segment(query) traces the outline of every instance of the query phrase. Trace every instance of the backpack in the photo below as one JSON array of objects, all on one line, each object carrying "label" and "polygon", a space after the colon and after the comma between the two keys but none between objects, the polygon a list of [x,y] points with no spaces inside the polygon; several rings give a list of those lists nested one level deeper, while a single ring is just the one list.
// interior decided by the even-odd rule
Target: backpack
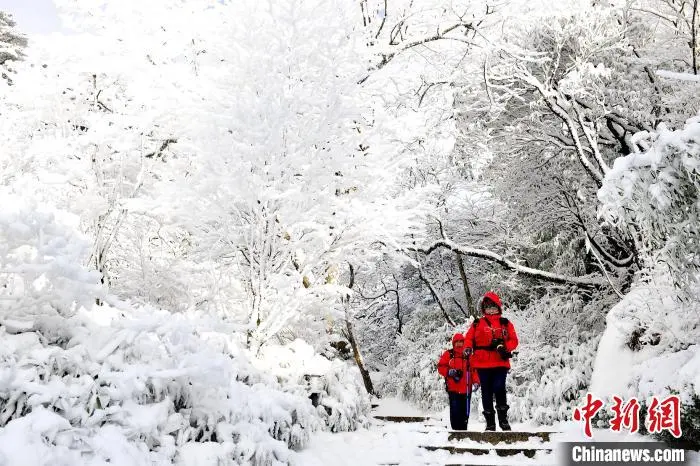
[{"label": "backpack", "polygon": [[[481,318],[475,318],[472,324],[474,328],[473,339],[473,348],[474,350],[478,349],[482,349],[494,351],[490,346],[476,346],[476,331],[480,322]],[[500,317],[499,320],[501,327],[504,339],[508,338],[507,337],[507,327],[509,323],[508,319],[504,317]],[[493,330],[493,328],[487,318],[485,320],[488,326]]]}]

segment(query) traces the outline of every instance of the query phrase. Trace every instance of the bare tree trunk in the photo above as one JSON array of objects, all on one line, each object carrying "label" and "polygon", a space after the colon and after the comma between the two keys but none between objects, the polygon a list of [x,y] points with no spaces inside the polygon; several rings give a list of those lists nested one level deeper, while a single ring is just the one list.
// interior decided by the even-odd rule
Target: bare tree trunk
[{"label": "bare tree trunk", "polygon": [[[374,389],[373,384],[369,372],[366,367],[358,344],[355,338],[350,317],[348,310],[349,302],[349,296],[343,299],[346,308],[345,310],[346,336],[353,351],[354,359],[362,377],[365,388],[369,395],[378,396]],[[355,277],[353,265],[349,263],[350,277],[350,283],[348,288],[352,289],[354,285],[354,279]]]},{"label": "bare tree trunk", "polygon": [[468,307],[470,315],[475,318],[478,317],[476,311],[472,295],[469,287],[463,260],[462,256],[459,252],[455,252],[456,257],[459,270]]},{"label": "bare tree trunk", "polygon": [[402,333],[402,329],[403,323],[402,319],[401,312],[399,292],[395,293],[396,297],[396,317],[398,322],[397,333],[400,334]]},{"label": "bare tree trunk", "polygon": [[370,395],[377,396],[375,391],[373,385],[369,372],[365,367],[363,358],[360,351],[359,346],[355,340],[351,322],[346,313],[346,335],[349,341],[353,351],[353,355],[358,368],[361,374],[365,388]]},{"label": "bare tree trunk", "polygon": [[403,324],[403,320],[401,312],[400,298],[399,289],[399,283],[394,273],[393,276],[396,286],[395,290],[392,290],[395,295],[396,309],[396,316],[398,324],[397,331],[398,335],[402,333]]},{"label": "bare tree trunk", "polygon": [[698,74],[697,59],[697,50],[698,46],[697,41],[697,27],[698,5],[698,0],[694,0],[693,5],[691,24],[691,39],[692,59],[693,71],[696,76]]}]

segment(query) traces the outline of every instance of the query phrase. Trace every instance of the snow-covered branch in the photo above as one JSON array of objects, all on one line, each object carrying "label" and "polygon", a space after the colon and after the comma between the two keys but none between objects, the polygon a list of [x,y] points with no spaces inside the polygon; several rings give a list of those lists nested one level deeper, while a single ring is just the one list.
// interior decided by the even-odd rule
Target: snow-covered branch
[{"label": "snow-covered branch", "polygon": [[581,287],[595,287],[606,286],[606,282],[598,277],[572,277],[523,266],[512,261],[497,253],[487,250],[458,245],[450,240],[442,239],[434,242],[426,248],[418,248],[417,251],[427,255],[439,248],[445,248],[466,256],[475,257],[491,261],[499,264],[506,268],[531,277],[555,283],[575,285]]},{"label": "snow-covered branch", "polygon": [[[447,36],[451,32],[459,29],[466,31],[473,29],[473,24],[469,22],[463,22],[461,21],[441,29],[439,27],[434,34],[417,39],[401,45],[388,53],[382,54],[381,60],[375,65],[370,68],[370,72],[380,70],[396,57],[399,54],[412,48],[432,42],[443,40],[456,40],[470,44],[470,42],[460,37]],[[369,78],[370,74],[368,74],[357,83],[362,84]]]},{"label": "snow-covered branch", "polygon": [[576,155],[586,171],[596,183],[598,187],[602,186],[603,176],[600,172],[587,157],[585,148],[581,142],[577,127],[568,113],[557,101],[555,97],[545,89],[543,84],[531,75],[525,78],[526,82],[536,88],[544,100],[545,104],[555,116],[562,120],[566,127],[574,143]]}]

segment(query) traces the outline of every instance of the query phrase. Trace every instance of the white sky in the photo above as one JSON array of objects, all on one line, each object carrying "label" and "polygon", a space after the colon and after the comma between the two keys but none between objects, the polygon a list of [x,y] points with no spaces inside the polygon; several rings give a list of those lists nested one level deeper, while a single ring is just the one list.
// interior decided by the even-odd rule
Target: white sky
[{"label": "white sky", "polygon": [[28,35],[39,34],[45,34],[61,30],[60,23],[55,5],[52,0],[0,0],[0,10],[8,12],[12,14],[17,23],[17,30]]}]

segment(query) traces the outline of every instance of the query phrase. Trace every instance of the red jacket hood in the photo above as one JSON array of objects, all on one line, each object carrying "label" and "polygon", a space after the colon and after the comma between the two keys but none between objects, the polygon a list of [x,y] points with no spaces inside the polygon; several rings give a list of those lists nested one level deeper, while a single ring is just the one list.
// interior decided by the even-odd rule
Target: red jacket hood
[{"label": "red jacket hood", "polygon": [[453,347],[457,341],[461,341],[464,342],[464,335],[461,333],[455,333],[452,339],[452,340]]},{"label": "red jacket hood", "polygon": [[500,298],[496,293],[492,291],[489,291],[485,293],[480,302],[480,309],[482,313],[484,313],[484,309],[483,304],[485,300],[490,300],[494,302],[497,306],[499,310],[499,314],[503,312],[501,299]]}]

